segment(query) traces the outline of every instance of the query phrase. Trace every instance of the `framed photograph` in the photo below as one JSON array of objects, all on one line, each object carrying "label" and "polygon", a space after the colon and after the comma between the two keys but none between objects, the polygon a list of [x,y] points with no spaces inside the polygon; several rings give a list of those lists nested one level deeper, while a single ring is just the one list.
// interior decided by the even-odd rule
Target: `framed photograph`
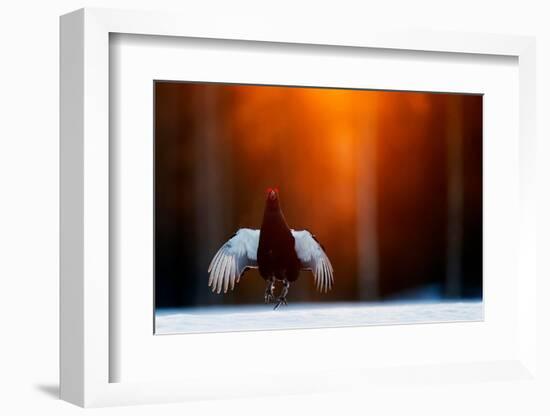
[{"label": "framed photograph", "polygon": [[526,37],[439,33],[328,32],[250,23],[235,34],[232,25],[160,13],[83,9],[61,17],[61,398],[84,407],[270,394],[274,382],[282,385],[280,393],[320,392],[361,385],[376,388],[395,379],[404,384],[442,381],[524,380],[534,378],[536,347],[534,157],[534,39]]},{"label": "framed photograph", "polygon": [[375,324],[482,320],[482,95],[241,84],[155,80],[154,87],[154,230],[155,334],[351,326]]}]

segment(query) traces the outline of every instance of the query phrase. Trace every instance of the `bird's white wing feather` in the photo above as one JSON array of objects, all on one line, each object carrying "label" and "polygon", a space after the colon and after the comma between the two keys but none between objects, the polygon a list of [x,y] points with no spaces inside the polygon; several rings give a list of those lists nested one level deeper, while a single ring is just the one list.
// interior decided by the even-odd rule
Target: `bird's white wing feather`
[{"label": "bird's white wing feather", "polygon": [[213,292],[221,293],[222,289],[226,293],[229,289],[233,290],[236,282],[238,283],[242,275],[247,268],[257,268],[257,253],[260,231],[246,228],[242,228],[218,250],[211,262],[208,269],[209,277],[208,285],[211,287]]},{"label": "bird's white wing feather", "polygon": [[316,288],[320,291],[325,293],[332,288],[334,281],[334,272],[330,261],[323,248],[310,232],[306,231],[300,231],[290,230],[295,239],[295,251],[302,264],[302,268],[313,272]]}]

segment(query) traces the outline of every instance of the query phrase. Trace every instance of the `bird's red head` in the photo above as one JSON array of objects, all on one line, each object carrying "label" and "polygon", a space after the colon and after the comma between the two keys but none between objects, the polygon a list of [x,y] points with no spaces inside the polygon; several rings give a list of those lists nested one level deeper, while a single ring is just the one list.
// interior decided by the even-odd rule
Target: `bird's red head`
[{"label": "bird's red head", "polygon": [[266,195],[268,200],[274,201],[278,199],[279,190],[278,187],[272,188],[270,187],[266,189]]}]

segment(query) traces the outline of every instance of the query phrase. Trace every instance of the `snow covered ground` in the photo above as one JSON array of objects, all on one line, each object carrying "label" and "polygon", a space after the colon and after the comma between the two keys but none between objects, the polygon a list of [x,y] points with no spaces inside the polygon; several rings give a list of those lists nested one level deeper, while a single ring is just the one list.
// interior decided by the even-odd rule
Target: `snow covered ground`
[{"label": "snow covered ground", "polygon": [[221,332],[234,331],[312,328],[375,325],[468,321],[483,321],[483,303],[479,301],[468,301],[466,302],[431,302],[403,303],[399,302],[381,303],[291,304],[274,311],[272,305],[210,307],[186,309],[174,309],[156,310],[156,334]]}]

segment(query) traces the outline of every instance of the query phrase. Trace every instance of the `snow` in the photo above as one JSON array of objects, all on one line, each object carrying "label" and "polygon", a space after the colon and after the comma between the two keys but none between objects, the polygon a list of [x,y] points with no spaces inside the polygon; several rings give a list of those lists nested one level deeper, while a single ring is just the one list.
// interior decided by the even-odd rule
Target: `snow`
[{"label": "snow", "polygon": [[233,331],[256,330],[294,329],[352,326],[448,322],[479,321],[483,320],[483,303],[479,301],[467,301],[465,302],[428,302],[406,303],[399,302],[379,303],[335,303],[329,304],[313,303],[291,304],[274,311],[272,305],[223,306],[197,308],[156,310],[156,334],[223,332]]}]

